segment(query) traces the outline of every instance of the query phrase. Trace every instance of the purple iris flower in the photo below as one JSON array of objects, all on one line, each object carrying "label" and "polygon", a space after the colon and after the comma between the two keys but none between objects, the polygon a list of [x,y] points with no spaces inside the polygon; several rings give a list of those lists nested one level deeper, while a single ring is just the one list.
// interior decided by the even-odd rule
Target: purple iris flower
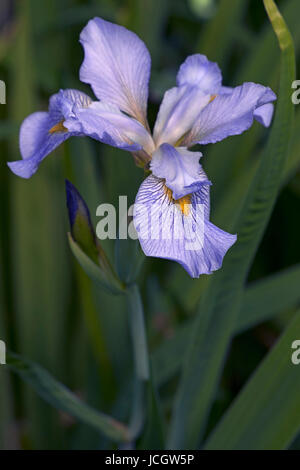
[{"label": "purple iris flower", "polygon": [[250,82],[234,88],[222,87],[222,76],[218,65],[200,54],[189,56],[181,66],[177,75],[177,86],[167,91],[164,95],[152,134],[147,121],[148,84],[150,73],[151,60],[146,45],[131,31],[96,17],[88,23],[81,33],[80,41],[84,48],[85,56],[80,72],[81,81],[89,84],[99,101],[94,101],[81,91],[73,90],[63,90],[51,97],[48,112],[37,112],[26,118],[20,129],[20,148],[23,160],[8,163],[14,173],[24,178],[29,178],[36,172],[41,161],[59,145],[71,136],[88,136],[107,144],[131,152],[137,164],[150,171],[150,175],[143,181],[137,194],[134,222],[142,247],[146,255],[174,260],[180,263],[192,277],[210,273],[220,268],[225,253],[236,242],[236,236],[222,231],[209,221],[210,183],[199,162],[201,152],[192,152],[188,149],[196,144],[215,143],[229,136],[240,134],[249,128],[255,119],[266,127],[270,125],[273,113],[273,102],[277,97],[270,88]]}]

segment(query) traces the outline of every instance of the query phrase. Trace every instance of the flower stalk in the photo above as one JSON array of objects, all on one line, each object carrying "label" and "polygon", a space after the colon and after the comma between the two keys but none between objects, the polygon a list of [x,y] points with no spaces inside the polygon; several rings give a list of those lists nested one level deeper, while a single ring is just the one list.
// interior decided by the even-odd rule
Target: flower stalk
[{"label": "flower stalk", "polygon": [[126,289],[126,296],[128,305],[129,325],[132,344],[135,369],[135,399],[134,399],[131,413],[130,426],[130,433],[133,441],[140,433],[146,420],[145,407],[148,385],[150,382],[150,365],[144,316],[144,312],[140,292],[136,283],[128,285]]},{"label": "flower stalk", "polygon": [[137,378],[143,382],[148,382],[150,375],[149,356],[147,342],[143,308],[140,294],[138,286],[135,283],[127,287],[126,294],[128,304],[129,316],[129,324],[133,347],[133,353]]}]

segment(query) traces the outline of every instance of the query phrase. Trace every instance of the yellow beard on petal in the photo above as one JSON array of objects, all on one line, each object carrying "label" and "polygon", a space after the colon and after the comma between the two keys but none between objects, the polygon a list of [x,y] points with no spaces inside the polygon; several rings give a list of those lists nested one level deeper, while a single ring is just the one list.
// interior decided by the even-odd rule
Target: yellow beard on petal
[{"label": "yellow beard on petal", "polygon": [[64,123],[63,119],[62,121],[52,127],[49,131],[50,134],[52,134],[60,132],[68,132],[68,130],[65,126],[64,128],[63,121]]},{"label": "yellow beard on petal", "polygon": [[166,186],[164,186],[164,190],[166,195],[171,203],[176,204],[178,208],[179,208],[183,215],[187,216],[190,212],[191,198],[191,194],[186,195],[179,199],[175,200],[173,197],[173,193],[171,189],[170,189]]}]

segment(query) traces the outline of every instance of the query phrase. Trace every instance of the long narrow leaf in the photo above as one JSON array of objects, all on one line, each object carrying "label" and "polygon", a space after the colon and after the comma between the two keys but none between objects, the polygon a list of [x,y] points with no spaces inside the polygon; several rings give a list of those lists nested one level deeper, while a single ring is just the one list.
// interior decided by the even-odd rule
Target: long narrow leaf
[{"label": "long narrow leaf", "polygon": [[[28,182],[10,173],[8,167],[2,169],[10,174],[10,206],[11,216],[8,220],[10,251],[9,269],[12,273],[11,282],[14,322],[13,329],[18,332],[18,350],[34,359],[38,357],[42,365],[57,372],[58,376],[63,375],[65,364],[63,351],[65,335],[65,312],[68,306],[70,290],[70,264],[68,260],[65,238],[64,217],[65,209],[64,199],[62,195],[63,181],[58,160],[49,158],[44,164],[37,175]],[[12,98],[9,107],[11,121],[19,124],[29,114],[39,109],[36,90],[36,52],[38,45],[34,35],[33,1],[16,2],[16,19],[18,23],[18,33],[12,46],[11,59],[9,72],[11,76],[10,91]],[[30,393],[25,393],[24,413],[30,415],[30,439],[34,447],[47,449],[54,446],[59,446],[60,438],[55,415]],[[18,146],[18,135],[15,135],[10,144],[9,160],[16,160],[20,158],[20,152]],[[8,347],[14,349],[14,345],[9,342]]]},{"label": "long narrow leaf", "polygon": [[300,301],[300,265],[295,266],[260,281],[253,283],[246,289],[243,297],[243,301],[236,328],[236,332],[239,333],[267,320],[284,311],[297,307]]},{"label": "long narrow leaf", "polygon": [[7,358],[7,365],[12,371],[20,375],[23,380],[33,387],[36,392],[47,402],[57,409],[65,412],[85,423],[93,427],[111,439],[117,442],[125,442],[129,441],[129,435],[126,427],[112,418],[98,411],[94,410],[89,406],[80,401],[76,396],[63,385],[54,379],[50,374],[40,367],[33,363],[24,359],[17,355],[12,353],[8,353]]},{"label": "long narrow leaf", "polygon": [[251,379],[237,398],[207,442],[205,449],[220,449],[243,450],[247,449],[258,450],[278,450],[287,448],[300,429],[300,413],[299,402],[300,376],[298,366],[292,363],[293,350],[291,346],[295,339],[300,337],[300,310],[295,317],[282,336]]},{"label": "long narrow leaf", "polygon": [[[300,301],[300,292],[299,288],[300,278],[300,266],[298,265],[275,274],[255,283],[251,283],[244,293],[239,314],[235,328],[234,334],[238,334],[263,322],[269,320],[279,313],[295,308]],[[162,343],[152,354],[154,373],[155,379],[158,385],[162,385],[179,372],[184,360],[184,353],[193,329],[193,322],[189,321],[177,329],[173,337]]]}]

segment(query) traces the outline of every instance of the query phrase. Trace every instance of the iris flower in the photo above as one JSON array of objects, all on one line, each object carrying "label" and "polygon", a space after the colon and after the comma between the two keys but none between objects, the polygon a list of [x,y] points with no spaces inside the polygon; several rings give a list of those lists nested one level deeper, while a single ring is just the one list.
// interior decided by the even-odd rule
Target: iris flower
[{"label": "iris flower", "polygon": [[[209,61],[204,55],[196,54],[188,57],[178,70],[176,86],[167,91],[163,97],[152,134],[147,121],[148,87],[151,63],[150,55],[143,41],[135,34],[125,28],[95,17],[89,22],[80,35],[80,41],[84,49],[84,59],[80,71],[80,80],[90,85],[98,100],[94,101],[83,92],[71,89],[63,90],[51,97],[48,112],[36,112],[25,119],[20,130],[20,149],[23,160],[8,163],[14,173],[24,178],[32,177],[45,157],[68,138],[74,136],[87,136],[109,145],[131,152],[137,165],[146,168],[148,175],[137,192],[134,222],[145,255],[174,260],[180,263],[192,277],[210,273],[220,268],[225,253],[236,242],[236,236],[223,231],[209,221],[210,201],[210,182],[199,162],[202,153],[188,150],[196,144],[208,144],[220,141],[229,136],[238,135],[250,128],[254,119],[267,127],[271,122],[276,96],[270,88],[251,82],[232,88],[222,86],[222,74],[217,64]],[[190,247],[191,231],[198,242]],[[202,218],[197,217],[197,206],[202,207]],[[154,227],[150,220],[149,213],[156,215]]]}]

